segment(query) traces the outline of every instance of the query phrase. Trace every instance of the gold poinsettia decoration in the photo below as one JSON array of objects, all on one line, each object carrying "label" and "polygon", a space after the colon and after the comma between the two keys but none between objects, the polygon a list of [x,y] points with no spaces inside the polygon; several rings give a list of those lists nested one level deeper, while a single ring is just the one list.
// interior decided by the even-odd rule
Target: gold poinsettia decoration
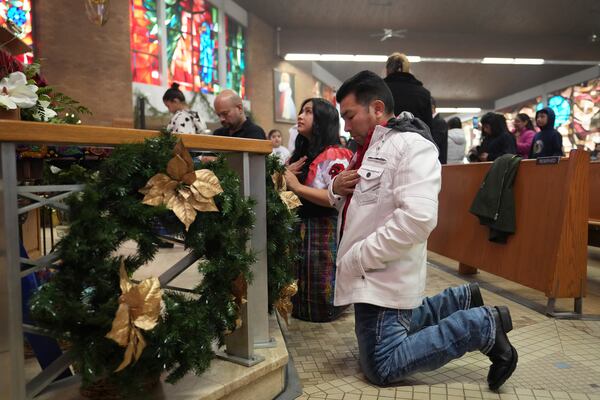
[{"label": "gold poinsettia decoration", "polygon": [[[231,290],[232,295],[235,305],[237,314],[234,331],[238,329],[242,326],[241,312],[241,308],[243,304],[247,303],[247,282],[243,274],[244,273],[240,273],[236,279],[232,281]],[[233,331],[227,330],[224,334],[229,334]]]},{"label": "gold poinsettia decoration", "polygon": [[290,299],[298,292],[297,279],[291,283],[285,286],[281,289],[279,298],[274,305],[277,310],[284,319],[288,326],[288,318],[291,314],[293,310],[293,305]]},{"label": "gold poinsettia decoration", "polygon": [[275,189],[279,194],[281,201],[286,205],[289,210],[293,209],[302,205],[302,204],[299,198],[295,193],[291,191],[287,191],[287,187],[285,179],[283,174],[279,172],[275,172],[272,176],[273,181]]},{"label": "gold poinsettia decoration", "polygon": [[133,358],[137,361],[140,357],[146,344],[140,329],[151,330],[157,325],[161,307],[162,291],[158,278],[154,277],[148,278],[136,285],[129,280],[123,261],[121,261],[120,270],[120,285],[122,293],[119,299],[119,306],[112,324],[112,330],[105,336],[113,340],[121,346],[126,348],[123,361],[114,372],[122,370],[132,362]]},{"label": "gold poinsettia decoration", "polygon": [[175,146],[173,158],[167,163],[167,174],[159,173],[153,176],[139,192],[145,195],[142,203],[153,206],[164,205],[173,212],[185,226],[186,232],[196,217],[197,211],[208,212],[219,212],[213,198],[223,192],[218,178],[211,170],[207,169],[194,170],[193,160],[181,140]]}]

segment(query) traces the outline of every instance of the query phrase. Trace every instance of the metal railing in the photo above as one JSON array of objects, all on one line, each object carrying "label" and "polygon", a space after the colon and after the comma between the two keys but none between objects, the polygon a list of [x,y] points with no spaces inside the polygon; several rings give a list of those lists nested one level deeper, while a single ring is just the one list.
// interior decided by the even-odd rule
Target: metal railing
[{"label": "metal railing", "polygon": [[[19,215],[40,207],[47,207],[64,210],[66,206],[62,201],[74,192],[82,189],[83,185],[18,186],[17,177],[16,143],[46,144],[53,145],[62,144],[111,146],[125,143],[140,142],[147,138],[159,135],[158,131],[148,131],[87,126],[53,125],[49,124],[0,120],[0,353],[0,386],[3,398],[13,400],[32,399],[59,376],[73,361],[71,355],[67,352],[53,362],[34,378],[26,383],[24,356],[23,332],[43,335],[44,331],[22,322],[21,277],[53,265],[59,258],[53,251],[33,260],[19,257]],[[248,247],[258,256],[252,268],[254,279],[248,288],[247,303],[242,309],[242,328],[227,337],[225,350],[220,357],[248,366],[258,363],[263,359],[255,354],[254,348],[273,346],[268,327],[266,240],[266,219],[265,156],[271,152],[270,142],[265,141],[196,135],[179,135],[189,151],[204,150],[226,152],[229,165],[239,174],[241,181],[240,193],[255,200],[256,221]],[[160,275],[159,280],[164,287],[196,261],[196,257],[190,254],[184,257]],[[18,207],[18,196],[28,199],[30,204]]]}]

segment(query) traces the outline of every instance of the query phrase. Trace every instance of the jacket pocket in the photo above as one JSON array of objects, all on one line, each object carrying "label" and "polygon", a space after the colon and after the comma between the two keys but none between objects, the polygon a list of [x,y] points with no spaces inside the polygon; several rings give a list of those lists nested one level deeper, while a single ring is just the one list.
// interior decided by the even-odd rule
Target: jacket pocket
[{"label": "jacket pocket", "polygon": [[360,205],[365,205],[375,203],[378,201],[379,195],[378,191],[373,191],[375,192],[358,193],[356,197],[357,197],[357,200]]},{"label": "jacket pocket", "polygon": [[358,174],[361,178],[359,185],[359,190],[364,193],[365,192],[369,192],[378,189],[381,184],[381,178],[384,171],[384,168],[368,165],[363,165],[358,169]]}]

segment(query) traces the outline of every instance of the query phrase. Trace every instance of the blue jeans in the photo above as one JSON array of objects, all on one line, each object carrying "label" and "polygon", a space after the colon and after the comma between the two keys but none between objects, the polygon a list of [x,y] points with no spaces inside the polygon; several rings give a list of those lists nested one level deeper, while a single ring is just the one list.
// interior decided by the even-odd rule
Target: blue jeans
[{"label": "blue jeans", "polygon": [[355,330],[358,341],[361,368],[368,380],[377,385],[386,385],[400,381],[416,372],[434,370],[463,355],[467,352],[478,350],[486,354],[494,346],[496,327],[490,308],[485,306],[469,309],[471,301],[470,290],[465,286],[450,288],[435,296],[424,299],[421,306],[411,310],[393,309],[363,303],[355,304]]}]

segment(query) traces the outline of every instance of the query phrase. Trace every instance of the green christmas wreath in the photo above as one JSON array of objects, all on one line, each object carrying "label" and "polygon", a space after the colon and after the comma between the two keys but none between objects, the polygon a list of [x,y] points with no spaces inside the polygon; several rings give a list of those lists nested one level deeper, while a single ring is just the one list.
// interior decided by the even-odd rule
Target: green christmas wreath
[{"label": "green christmas wreath", "polygon": [[[85,190],[69,198],[71,224],[69,233],[57,244],[61,263],[54,277],[41,287],[30,303],[32,317],[54,337],[69,342],[85,387],[101,378],[119,387],[125,395],[140,391],[149,378],[168,372],[167,382],[173,383],[189,372],[200,374],[207,369],[213,356],[212,344],[215,340],[222,344],[226,333],[235,329],[238,315],[240,281],[251,281],[250,267],[256,258],[246,248],[254,220],[253,203],[240,194],[238,176],[226,166],[224,159],[202,165],[201,169],[212,171],[218,180],[222,192],[213,197],[217,212],[199,212],[187,228],[166,205],[143,203],[151,190],[147,184],[150,179],[167,171],[176,147],[176,138],[165,134],[142,143],[118,146],[96,174],[90,174]],[[204,279],[190,294],[163,289],[160,314],[151,330],[139,330],[146,345],[140,352],[134,349],[131,362],[123,367],[125,349],[107,336],[126,296],[124,286],[133,287],[127,277],[155,256],[161,241],[157,227],[162,227],[172,235],[183,237],[185,247],[203,260],[199,267]],[[268,158],[267,181],[269,292],[270,304],[276,301],[282,289],[292,282],[292,263],[296,261],[294,230],[295,216],[280,199],[270,176],[282,168],[272,158]],[[114,254],[125,241],[136,241],[137,253],[124,258]],[[143,296],[157,291],[147,281],[138,285],[147,289],[133,289]],[[176,188],[188,187],[185,182],[179,182]],[[122,265],[124,276],[118,275]]]}]

